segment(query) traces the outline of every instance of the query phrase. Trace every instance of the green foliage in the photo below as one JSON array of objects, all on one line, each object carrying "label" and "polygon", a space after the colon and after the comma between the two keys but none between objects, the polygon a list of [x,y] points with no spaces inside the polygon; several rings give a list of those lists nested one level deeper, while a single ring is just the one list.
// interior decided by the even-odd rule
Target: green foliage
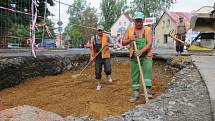
[{"label": "green foliage", "polygon": [[[31,15],[22,14],[25,13],[31,13],[31,0],[1,0],[0,2],[0,6],[6,8],[13,10],[14,10],[13,12],[8,10],[2,9],[0,9],[0,24],[1,22],[0,37],[1,35],[0,42],[1,42],[3,37],[5,38],[9,38],[9,41],[13,41],[14,39],[15,38],[22,42],[22,41],[26,40],[26,37],[30,38],[29,37],[29,24],[31,20]],[[38,12],[38,16],[44,16],[45,0],[39,0]],[[54,4],[53,0],[47,0],[47,3],[52,6]],[[40,18],[37,22],[40,23],[44,20]],[[47,9],[47,13],[46,16],[50,15],[51,14]],[[53,28],[53,26],[50,26],[50,28]],[[39,34],[43,35],[42,34],[38,32]],[[20,12],[15,12],[18,11]],[[23,13],[18,13],[21,12]],[[52,32],[53,34],[53,29]],[[50,23],[49,25],[51,25]]]},{"label": "green foliage", "polygon": [[[19,24],[24,25],[29,24],[30,20],[31,20],[31,16],[29,15],[24,14],[16,12],[15,11],[18,11],[27,13],[31,13],[31,0],[1,0],[0,5],[2,7],[8,8],[9,9],[13,9],[14,11],[14,12],[9,11],[7,10],[1,9],[0,14],[0,22],[3,26],[4,24],[4,30],[7,29],[8,29],[15,24]],[[38,14],[39,16],[43,16],[44,15],[45,1],[46,0],[39,0]],[[47,1],[50,5],[54,5],[53,0],[49,0]],[[50,13],[47,9],[47,16],[51,14]]]},{"label": "green foliage", "polygon": [[71,43],[72,47],[80,47],[80,44],[82,47],[84,43],[85,44],[87,40],[88,39],[92,36],[95,30],[88,28],[89,27],[96,28],[98,20],[98,19],[95,13],[96,13],[96,9],[91,7],[87,5],[85,0],[75,0],[71,7],[68,9],[68,13],[70,14],[69,20],[69,24],[68,25],[65,29],[65,31],[63,34],[64,36],[68,34],[71,38],[72,39],[70,43]]},{"label": "green foliage", "polygon": [[[26,44],[26,40],[30,38],[30,31],[29,26],[18,24],[14,24],[8,31],[9,44],[10,43],[15,43]],[[49,37],[47,32],[45,28],[44,30],[45,34],[44,33],[44,38],[54,38],[55,36],[53,28],[54,28],[54,23],[52,21],[48,20],[46,20],[46,25],[48,26],[52,36],[50,37]],[[35,42],[40,43],[42,39],[43,27],[39,27],[37,31],[37,28],[35,32],[36,39],[37,41]],[[43,21],[41,21],[41,24],[43,24]]]},{"label": "green foliage", "polygon": [[153,15],[154,13],[154,16],[157,16],[161,14],[161,11],[165,11],[169,9],[172,4],[173,4],[175,0],[134,0],[133,4],[131,8],[131,14],[133,14],[135,10],[136,11],[140,11],[144,13],[146,17],[149,17]]},{"label": "green foliage", "polygon": [[100,6],[101,6],[102,14],[104,18],[104,26],[107,31],[109,31],[111,27],[115,22],[120,15],[125,12],[126,9],[128,8],[126,4],[127,4],[126,0],[102,0],[102,2]]}]

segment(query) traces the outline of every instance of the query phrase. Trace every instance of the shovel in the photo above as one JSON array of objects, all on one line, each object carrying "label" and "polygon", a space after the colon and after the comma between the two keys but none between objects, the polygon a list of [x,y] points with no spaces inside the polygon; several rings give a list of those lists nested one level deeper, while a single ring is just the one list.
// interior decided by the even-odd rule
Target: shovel
[{"label": "shovel", "polygon": [[99,54],[104,48],[106,46],[103,46],[95,56],[94,58],[90,60],[87,64],[81,71],[79,74],[72,75],[72,78],[76,78],[80,76],[81,76],[84,71],[90,64]]},{"label": "shovel", "polygon": [[[139,56],[135,56],[137,57],[137,60],[140,72],[142,82],[143,86],[144,92],[146,102],[146,104],[149,100],[146,88],[144,78],[142,69]],[[134,48],[136,52],[137,48],[136,41],[132,42],[134,43]]]}]

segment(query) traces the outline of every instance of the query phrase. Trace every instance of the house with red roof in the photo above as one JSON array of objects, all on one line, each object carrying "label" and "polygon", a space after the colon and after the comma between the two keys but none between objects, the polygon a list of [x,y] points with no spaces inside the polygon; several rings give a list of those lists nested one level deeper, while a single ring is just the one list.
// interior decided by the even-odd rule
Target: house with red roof
[{"label": "house with red roof", "polygon": [[189,30],[190,26],[190,20],[193,15],[195,15],[195,13],[181,12],[177,12],[167,11],[165,12],[164,12],[158,21],[155,28],[155,38],[156,38],[155,42],[157,47],[171,48],[175,48],[175,43],[173,39],[169,37],[168,36],[169,32],[173,30],[176,31],[176,28],[179,22],[179,17],[183,17],[184,19],[186,30]]}]

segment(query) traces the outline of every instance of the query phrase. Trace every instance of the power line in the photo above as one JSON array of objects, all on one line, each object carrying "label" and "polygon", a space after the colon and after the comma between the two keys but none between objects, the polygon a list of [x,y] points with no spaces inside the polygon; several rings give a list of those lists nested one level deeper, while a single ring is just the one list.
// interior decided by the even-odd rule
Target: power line
[{"label": "power line", "polygon": [[[15,13],[19,13],[31,16],[32,14],[29,13],[16,10],[4,7],[1,7],[0,5],[0,9],[2,9],[10,11]],[[42,16],[38,16],[38,17],[43,18]]]},{"label": "power line", "polygon": [[[30,16],[32,16],[32,14],[30,13],[25,12],[12,9],[0,6],[0,9],[3,9],[11,12],[23,14]],[[36,16],[39,18],[44,18],[43,16]],[[57,21],[59,20],[55,19],[49,18],[52,20]],[[45,18],[48,19],[46,16]]]},{"label": "power line", "polygon": [[70,7],[75,7],[71,5],[60,1],[54,0],[52,1],[54,1],[61,4],[66,5]]}]

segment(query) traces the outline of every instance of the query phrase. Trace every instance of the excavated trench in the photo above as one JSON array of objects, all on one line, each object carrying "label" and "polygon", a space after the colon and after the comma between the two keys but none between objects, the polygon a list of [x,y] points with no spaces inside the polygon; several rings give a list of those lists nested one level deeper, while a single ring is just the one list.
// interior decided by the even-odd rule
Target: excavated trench
[{"label": "excavated trench", "polygon": [[[106,82],[105,77],[103,72],[102,81],[102,91],[95,91],[94,67],[93,65],[89,66],[84,73],[85,75],[76,78],[72,78],[73,75],[79,73],[82,68],[75,68],[79,63],[73,64],[68,70],[63,67],[64,71],[58,71],[62,74],[46,75],[38,76],[33,78],[27,79],[18,85],[8,88],[0,90],[0,110],[2,110],[22,105],[28,105],[38,107],[41,109],[49,111],[54,112],[64,117],[69,116],[69,115],[78,117],[85,116],[89,116],[95,119],[102,119],[110,115],[120,115],[132,109],[136,106],[145,103],[143,96],[137,103],[129,103],[128,100],[130,98],[132,91],[130,85],[130,62],[126,59],[120,60],[116,58],[112,62],[112,75],[113,83]],[[153,65],[153,88],[152,86],[153,98],[154,98],[162,94],[166,88],[168,82],[172,77],[175,72],[179,70],[179,69],[171,66],[166,63],[166,61],[160,61],[159,59],[155,59]],[[41,68],[44,70],[44,68],[40,67]],[[73,60],[69,60],[72,62]]]}]

